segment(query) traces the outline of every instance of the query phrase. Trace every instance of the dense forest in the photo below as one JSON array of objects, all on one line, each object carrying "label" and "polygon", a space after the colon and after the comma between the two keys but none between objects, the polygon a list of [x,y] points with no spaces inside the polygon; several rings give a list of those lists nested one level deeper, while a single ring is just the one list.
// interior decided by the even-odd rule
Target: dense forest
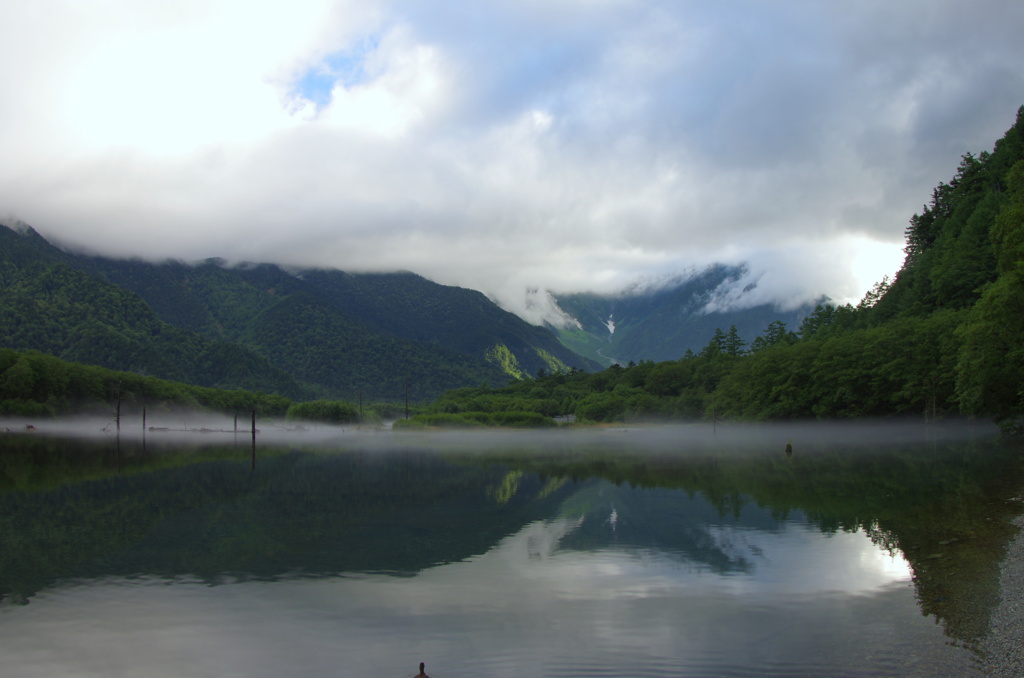
[{"label": "dense forest", "polygon": [[125,371],[117,371],[90,365],[68,362],[37,351],[18,351],[0,348],[0,414],[24,417],[48,417],[73,414],[107,415],[114,419],[118,413],[137,415],[147,408],[152,412],[195,410],[239,414],[256,413],[261,416],[285,416],[293,403],[285,397],[238,389],[230,390],[195,386]]},{"label": "dense forest", "polygon": [[334,400],[293,401],[283,396],[239,389],[222,389],[203,387],[137,374],[66,361],[37,351],[17,351],[0,348],[0,415],[31,419],[73,415],[90,415],[107,418],[111,424],[119,423],[121,415],[137,420],[146,413],[160,415],[202,412],[238,416],[321,422],[333,424],[378,423],[401,416],[405,411],[401,404],[382,401],[351,402]]},{"label": "dense forest", "polygon": [[989,153],[965,154],[951,181],[938,184],[928,205],[912,217],[906,231],[905,262],[893,280],[880,280],[857,306],[821,304],[794,329],[774,320],[754,341],[745,342],[735,328],[719,329],[704,348],[667,362],[640,361],[590,374],[578,371],[540,373],[536,379],[501,388],[464,388],[444,394],[419,421],[424,423],[473,425],[481,420],[475,412],[524,411],[547,415],[574,414],[577,420],[598,422],[688,418],[788,419],[906,415],[933,418],[959,414],[994,419],[1007,430],[1020,431],[1024,414],[1024,107],[1020,108],[1014,125]]}]

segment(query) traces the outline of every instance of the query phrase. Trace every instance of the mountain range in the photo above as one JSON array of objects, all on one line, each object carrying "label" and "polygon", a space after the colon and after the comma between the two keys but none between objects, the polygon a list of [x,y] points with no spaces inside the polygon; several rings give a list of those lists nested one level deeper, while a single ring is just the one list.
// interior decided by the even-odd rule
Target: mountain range
[{"label": "mountain range", "polygon": [[742,268],[718,266],[651,291],[613,296],[574,294],[555,298],[571,321],[568,327],[536,326],[501,308],[479,291],[437,284],[414,273],[350,273],[333,269],[289,268],[269,263],[229,265],[218,258],[195,263],[108,258],[57,248],[29,226],[0,227],[0,347],[36,350],[68,360],[216,388],[239,388],[280,394],[295,399],[329,398],[425,401],[451,389],[484,383],[498,385],[543,371],[598,370],[618,361],[673,360],[705,344],[716,329],[733,325],[748,342],[774,320],[797,324],[805,309],[784,313],[765,305],[732,312],[707,313],[704,308],[715,291],[740,279]]},{"label": "mountain range", "polygon": [[542,370],[596,369],[600,366],[564,348],[549,330],[531,325],[498,307],[479,292],[436,284],[412,273],[352,274],[336,270],[291,270],[271,264],[228,265],[216,258],[196,264],[106,258],[64,251],[52,245],[30,227],[0,227],[0,346],[22,350],[37,350],[60,358],[205,386],[275,392],[295,399],[363,397],[381,400],[425,400],[452,388],[483,383],[497,384]]}]

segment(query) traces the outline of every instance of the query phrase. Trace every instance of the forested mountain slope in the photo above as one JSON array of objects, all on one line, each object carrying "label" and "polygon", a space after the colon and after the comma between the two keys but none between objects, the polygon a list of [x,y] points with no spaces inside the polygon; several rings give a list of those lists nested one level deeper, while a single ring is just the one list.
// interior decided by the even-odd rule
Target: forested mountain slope
[{"label": "forested mountain slope", "polygon": [[514,314],[504,311],[479,291],[440,285],[410,272],[349,274],[335,270],[302,270],[298,275],[320,297],[384,332],[412,340],[443,346],[474,355],[485,355],[504,345],[517,362],[522,373],[531,376],[542,369],[549,370],[570,366],[589,369],[599,367],[562,346],[549,330],[531,325]]},{"label": "forested mountain slope", "polygon": [[250,389],[298,397],[302,390],[286,372],[273,366],[267,359],[237,345],[212,340],[162,321],[139,296],[90,275],[67,263],[70,259],[31,230],[20,234],[0,226],[0,346],[21,350],[36,350],[68,360],[210,387]]},{"label": "forested mountain slope", "polygon": [[711,395],[719,411],[748,416],[856,416],[901,413],[922,413],[929,417],[955,413],[995,418],[1009,428],[1018,428],[1024,409],[1024,109],[1019,108],[1014,124],[989,152],[965,154],[951,181],[938,184],[928,205],[911,218],[906,233],[905,262],[893,281],[881,280],[857,307],[820,305],[802,324],[798,342],[739,358],[724,374]]},{"label": "forested mountain slope", "polygon": [[867,315],[869,325],[878,325],[896,318],[924,318],[944,313],[959,313],[962,319],[956,330],[955,398],[963,412],[993,415],[1002,420],[1020,422],[1024,409],[1024,107],[1019,108],[1015,124],[989,153],[965,155],[953,179],[936,187],[931,203],[911,219],[907,232],[906,261],[896,278]]},{"label": "forested mountain slope", "polygon": [[401,393],[406,381],[421,396],[438,392],[437,386],[423,387],[433,381],[448,383],[500,383],[544,370],[596,367],[562,346],[548,330],[531,326],[513,314],[503,311],[479,292],[436,284],[412,273],[352,274],[337,270],[313,269],[287,270],[272,264],[229,266],[218,260],[209,260],[195,267],[177,262],[153,263],[95,258],[89,261],[101,276],[141,295],[164,319],[208,336],[249,345],[302,380],[332,383],[344,378],[356,384],[349,392],[379,390]]},{"label": "forested mountain slope", "polygon": [[542,370],[596,367],[559,344],[552,334],[502,310],[477,292],[438,285],[412,274],[351,275],[340,271],[290,271],[268,264],[229,267],[215,258],[194,266],[172,261],[160,263],[92,257],[61,251],[30,229],[0,228],[0,257],[4,278],[5,321],[0,346],[39,350],[71,360],[212,386],[266,390],[296,398],[335,397],[423,400],[451,388],[483,382],[497,384]]}]

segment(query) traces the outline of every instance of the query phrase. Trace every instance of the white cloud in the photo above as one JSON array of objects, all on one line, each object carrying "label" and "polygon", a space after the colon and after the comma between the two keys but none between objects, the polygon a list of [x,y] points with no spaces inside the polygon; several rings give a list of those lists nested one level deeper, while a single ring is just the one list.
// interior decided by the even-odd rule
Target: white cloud
[{"label": "white cloud", "polygon": [[0,7],[0,57],[17,66],[0,72],[0,129],[0,213],[24,219],[45,235],[116,255],[260,260],[355,269],[411,269],[445,283],[479,288],[521,313],[525,289],[609,291],[644,274],[677,272],[713,262],[748,262],[764,298],[783,302],[822,294],[855,300],[882,274],[895,272],[906,221],[955,170],[960,154],[990,149],[1024,101],[1023,47],[1018,34],[1024,7],[1010,0],[863,3],[842,9],[802,2],[713,4],[616,1],[497,2],[473,6],[418,1],[182,2],[156,5],[114,0],[91,4],[43,0]]}]

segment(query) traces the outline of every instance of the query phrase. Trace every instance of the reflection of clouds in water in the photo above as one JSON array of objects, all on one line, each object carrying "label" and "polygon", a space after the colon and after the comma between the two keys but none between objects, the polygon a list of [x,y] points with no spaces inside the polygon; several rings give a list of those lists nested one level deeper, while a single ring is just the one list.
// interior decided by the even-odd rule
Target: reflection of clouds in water
[{"label": "reflection of clouds in water", "polygon": [[872,543],[863,532],[840,532],[826,536],[810,526],[789,523],[783,530],[763,531],[731,526],[709,526],[709,532],[722,550],[755,564],[750,572],[718,575],[706,568],[679,561],[678,554],[651,549],[609,547],[594,551],[560,551],[557,544],[583,524],[582,517],[533,522],[507,538],[489,552],[470,560],[428,570],[418,575],[419,589],[433,610],[458,603],[459,599],[489,599],[502,606],[522,604],[526,601],[660,596],[675,590],[716,590],[728,595],[763,596],[828,593],[865,594],[911,578],[909,566],[901,556],[887,554]]},{"label": "reflection of clouds in water", "polygon": [[722,526],[708,526],[707,533],[712,543],[712,547],[740,566],[737,571],[746,572],[757,565],[757,561],[763,561],[765,557],[764,547],[758,544],[756,535],[764,534],[753,530]]},{"label": "reflection of clouds in water", "polygon": [[[588,671],[633,665],[648,675],[692,674],[693,667],[754,666],[762,659],[781,662],[813,654],[826,641],[836,650],[868,643],[897,643],[907,634],[941,640],[941,630],[918,614],[911,591],[894,584],[907,575],[862,534],[840,533],[827,537],[807,527],[792,524],[774,533],[716,526],[715,537],[737,549],[762,549],[755,569],[749,574],[722,575],[689,567],[674,555],[655,550],[605,548],[594,551],[559,550],[558,543],[581,525],[580,517],[534,522],[478,557],[433,568],[407,578],[376,575],[243,583],[208,588],[193,582],[108,581],[50,590],[25,607],[0,613],[0,675],[15,677],[129,675],[249,676],[409,675],[408,667],[426,660],[433,676],[586,675]],[[906,624],[863,623],[897,614]]]},{"label": "reflection of clouds in water", "polygon": [[876,547],[863,531],[837,533],[826,536],[811,526],[789,523],[783,530],[766,532],[739,527],[713,526],[709,529],[720,549],[738,559],[742,558],[754,563],[754,573],[725,577],[717,584],[734,593],[753,594],[823,593],[832,591],[850,594],[866,593],[894,582],[910,581],[912,575],[908,562],[899,554],[890,554]]}]

